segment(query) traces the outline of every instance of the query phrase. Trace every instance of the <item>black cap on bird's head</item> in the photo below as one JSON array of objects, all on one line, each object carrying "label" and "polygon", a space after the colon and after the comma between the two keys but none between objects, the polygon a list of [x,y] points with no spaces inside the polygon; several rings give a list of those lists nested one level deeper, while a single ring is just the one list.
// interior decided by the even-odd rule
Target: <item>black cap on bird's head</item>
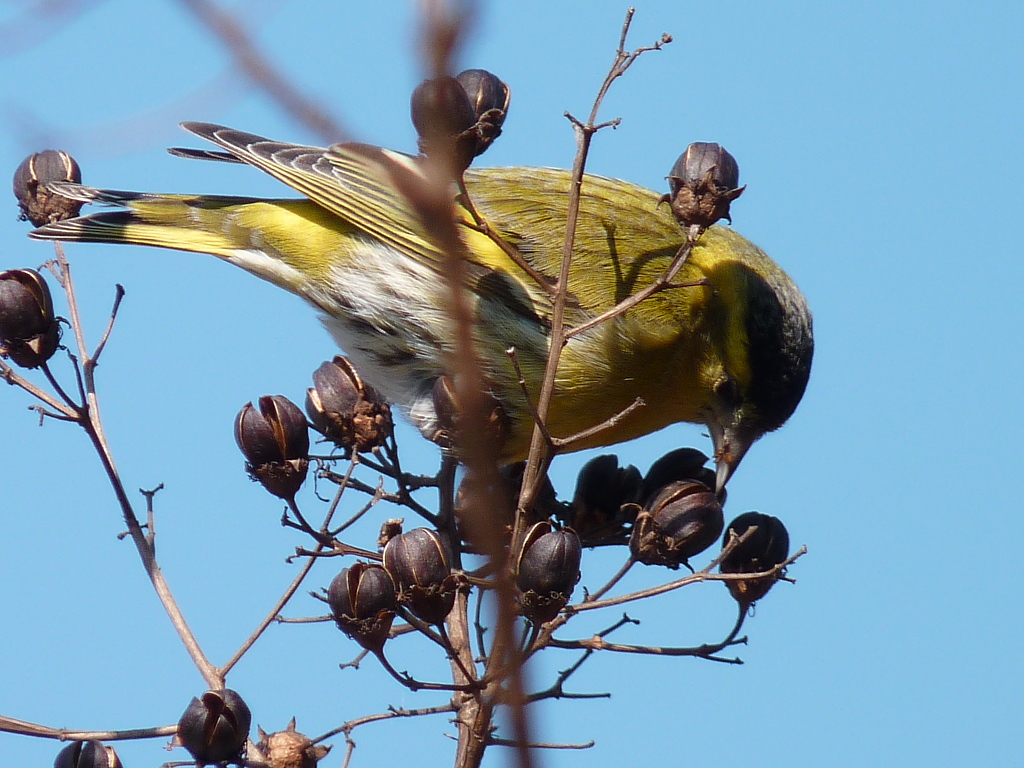
[{"label": "black cap on bird's head", "polygon": [[764,434],[782,426],[794,412],[804,393],[809,377],[813,352],[812,318],[804,296],[781,270],[761,274],[743,267],[745,297],[742,323],[746,338],[742,342],[744,376],[734,376],[727,372],[714,388],[714,403],[708,415],[707,425],[713,440],[716,464],[716,490],[722,490],[753,443]]}]

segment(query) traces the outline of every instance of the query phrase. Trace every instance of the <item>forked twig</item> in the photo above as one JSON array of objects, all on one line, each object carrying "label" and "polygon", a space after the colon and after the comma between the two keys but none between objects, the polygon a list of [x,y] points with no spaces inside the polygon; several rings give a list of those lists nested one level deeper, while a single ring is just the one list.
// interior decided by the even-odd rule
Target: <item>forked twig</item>
[{"label": "forked twig", "polygon": [[[605,97],[613,82],[625,73],[638,57],[647,51],[658,50],[672,39],[666,34],[654,45],[639,48],[630,53],[625,52],[625,44],[634,11],[630,7],[623,23],[615,58],[596,96],[587,122],[583,123],[566,113],[575,131],[577,144],[569,191],[566,228],[556,292],[552,302],[550,348],[536,408],[537,415],[523,482],[519,506],[522,511],[531,507],[552,458],[552,446],[545,437],[545,430],[540,426],[546,423],[554,393],[554,385],[562,350],[568,339],[565,323],[565,311],[568,298],[568,280],[573,258],[585,168],[592,139],[596,132],[616,122],[597,124],[597,115]],[[519,524],[513,537],[513,547],[520,540],[524,531]],[[519,514],[519,519],[525,519],[525,515]]]}]

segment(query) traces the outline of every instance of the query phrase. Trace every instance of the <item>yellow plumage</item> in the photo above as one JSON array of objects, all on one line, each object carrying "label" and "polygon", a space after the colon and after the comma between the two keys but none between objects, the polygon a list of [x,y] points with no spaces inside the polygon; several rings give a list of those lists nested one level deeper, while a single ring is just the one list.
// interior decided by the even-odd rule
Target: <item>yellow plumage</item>
[{"label": "yellow plumage", "polygon": [[[214,254],[306,299],[324,313],[326,325],[366,379],[381,390],[425,432],[433,430],[432,386],[447,369],[453,342],[442,253],[401,191],[400,176],[421,173],[416,158],[354,143],[325,149],[289,145],[208,124],[185,124],[189,130],[220,145],[235,158],[261,168],[306,196],[297,200],[122,193],[61,184],[61,193],[126,209],[46,225],[32,233],[37,238],[149,245]],[[561,357],[548,427],[553,436],[569,437],[615,416],[639,397],[646,403],[614,427],[573,448],[614,444],[681,421],[707,424],[713,436],[721,486],[754,440],[784,423],[800,400],[809,374],[813,346],[810,316],[800,291],[772,259],[733,230],[715,226],[702,235],[669,290],[660,291],[624,313],[571,339]],[[653,282],[669,266],[686,235],[656,193],[624,182],[589,176],[585,178],[569,287],[568,324],[583,323]],[[509,460],[525,455],[533,424],[506,350],[513,347],[535,398],[548,351],[551,297],[461,210],[461,232],[470,259],[467,288],[474,300],[474,335],[488,383],[512,425],[504,453]],[[467,171],[465,185],[477,210],[534,271],[552,280],[558,274],[565,229],[569,174],[554,169],[500,168]]]}]

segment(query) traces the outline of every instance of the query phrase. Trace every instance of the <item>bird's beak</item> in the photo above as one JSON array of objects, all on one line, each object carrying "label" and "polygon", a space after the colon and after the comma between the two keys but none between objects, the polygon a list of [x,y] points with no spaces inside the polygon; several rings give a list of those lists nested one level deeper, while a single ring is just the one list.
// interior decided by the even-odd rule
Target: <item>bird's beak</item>
[{"label": "bird's beak", "polygon": [[750,447],[756,440],[758,435],[754,434],[734,423],[728,426],[723,425],[714,420],[708,426],[713,440],[716,469],[716,493],[721,493]]}]

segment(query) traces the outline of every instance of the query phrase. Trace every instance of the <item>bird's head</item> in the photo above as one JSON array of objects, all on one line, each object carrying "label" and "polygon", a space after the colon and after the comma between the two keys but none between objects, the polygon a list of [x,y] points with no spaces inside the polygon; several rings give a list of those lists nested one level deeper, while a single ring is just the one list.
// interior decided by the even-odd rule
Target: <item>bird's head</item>
[{"label": "bird's head", "polygon": [[705,413],[705,421],[714,443],[717,491],[723,489],[752,444],[764,434],[780,427],[792,414],[801,400],[808,381],[813,353],[812,319],[804,297],[786,274],[768,259],[729,263],[725,269],[728,277],[710,280],[723,294],[732,293],[733,300],[724,303],[729,307],[723,314],[719,338],[720,357],[724,365],[711,384],[712,400]]}]

